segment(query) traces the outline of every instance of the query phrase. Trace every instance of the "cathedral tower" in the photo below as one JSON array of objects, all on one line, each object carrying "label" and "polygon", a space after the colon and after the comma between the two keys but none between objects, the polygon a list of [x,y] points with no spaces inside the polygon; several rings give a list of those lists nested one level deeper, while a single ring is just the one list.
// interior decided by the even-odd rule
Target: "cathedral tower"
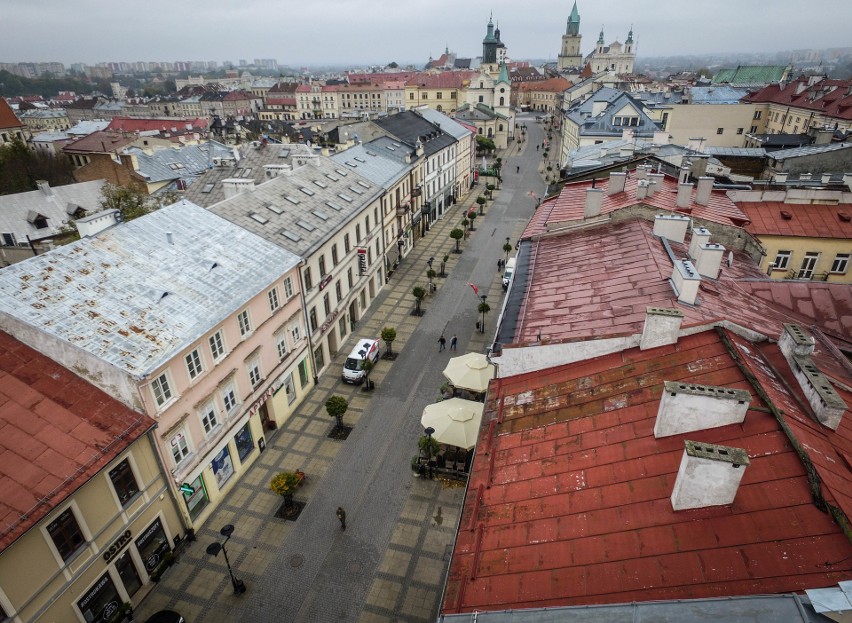
[{"label": "cathedral tower", "polygon": [[579,31],[580,23],[580,18],[577,7],[576,1],[575,1],[570,15],[567,22],[566,32],[562,37],[562,41],[561,50],[558,56],[557,69],[561,71],[571,68],[581,67],[583,64],[583,58],[580,51],[581,41],[582,38]]}]

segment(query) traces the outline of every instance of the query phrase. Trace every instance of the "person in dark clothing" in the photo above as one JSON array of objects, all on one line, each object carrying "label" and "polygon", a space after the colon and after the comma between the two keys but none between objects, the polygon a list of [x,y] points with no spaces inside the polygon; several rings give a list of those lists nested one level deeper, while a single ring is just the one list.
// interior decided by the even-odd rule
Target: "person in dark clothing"
[{"label": "person in dark clothing", "polygon": [[442,333],[438,340],[439,344],[439,352],[443,351],[445,348],[446,343],[446,339],[444,335]]},{"label": "person in dark clothing", "polygon": [[452,351],[456,351],[457,349],[457,335],[453,334],[451,338],[450,345],[450,350]]},{"label": "person in dark clothing", "polygon": [[346,529],[346,515],[345,511],[342,507],[338,507],[336,511],[336,515],[339,520],[341,525],[341,529],[345,531]]},{"label": "person in dark clothing", "polygon": [[516,166],[516,173],[520,173],[519,172],[520,167],[518,166]]}]

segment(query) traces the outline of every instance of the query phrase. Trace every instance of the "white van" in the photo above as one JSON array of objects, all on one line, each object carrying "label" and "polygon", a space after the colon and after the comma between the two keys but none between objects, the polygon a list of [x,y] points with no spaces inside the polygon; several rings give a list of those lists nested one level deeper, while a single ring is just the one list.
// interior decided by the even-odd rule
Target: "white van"
[{"label": "white van", "polygon": [[364,379],[365,375],[361,365],[364,360],[368,358],[375,364],[378,360],[379,356],[379,341],[367,338],[359,338],[346,360],[343,367],[342,380],[347,383],[360,384]]},{"label": "white van", "polygon": [[506,262],[505,269],[502,279],[502,282],[504,290],[507,290],[512,276],[514,271],[516,262],[516,258],[512,257]]}]

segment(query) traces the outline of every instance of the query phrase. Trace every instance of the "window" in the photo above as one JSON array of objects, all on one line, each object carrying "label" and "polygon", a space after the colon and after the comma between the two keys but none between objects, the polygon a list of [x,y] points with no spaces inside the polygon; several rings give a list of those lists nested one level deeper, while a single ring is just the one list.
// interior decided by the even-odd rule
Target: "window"
[{"label": "window", "polygon": [[324,277],[326,273],[326,270],[325,259],[324,255],[320,255],[319,258],[319,271],[320,277]]},{"label": "window", "polygon": [[200,414],[202,424],[205,434],[209,435],[218,425],[214,403],[210,401],[202,407]]},{"label": "window", "polygon": [[356,241],[360,241],[361,239],[361,235],[360,224],[356,224],[355,229],[355,235]]},{"label": "window", "polygon": [[194,379],[202,373],[203,369],[200,356],[198,349],[194,349],[193,351],[186,355],[185,360],[187,368],[189,373],[190,379]]},{"label": "window", "polygon": [[345,315],[339,319],[339,334],[341,339],[346,336],[347,332],[347,325]]},{"label": "window", "polygon": [[250,382],[252,387],[256,387],[263,379],[261,374],[259,360],[255,359],[248,363],[248,374]]},{"label": "window", "polygon": [[249,423],[246,423],[244,427],[235,435],[234,440],[238,455],[241,461],[244,461],[254,449],[254,445]]},{"label": "window", "polygon": [[328,316],[331,314],[331,310],[330,297],[328,293],[326,293],[323,297],[323,302],[325,315]]},{"label": "window", "polygon": [[436,99],[442,99],[442,91],[441,93],[440,91],[436,93]]},{"label": "window", "polygon": [[309,380],[307,359],[303,359],[299,364],[298,369],[299,371],[300,385],[303,390],[308,384]]},{"label": "window", "polygon": [[223,343],[223,337],[221,329],[209,337],[209,344],[213,361],[220,359],[224,355],[225,351]]},{"label": "window", "polygon": [[314,356],[315,364],[318,371],[324,367],[324,350],[322,344],[315,349]]},{"label": "window", "polygon": [[305,267],[303,274],[305,287],[306,291],[312,289],[312,277],[310,267]]},{"label": "window", "polygon": [[338,255],[337,245],[333,243],[331,250],[331,254],[333,265],[335,266],[337,265],[339,260]]},{"label": "window", "polygon": [[814,271],[819,255],[818,253],[811,252],[805,254],[797,278],[800,279],[810,279],[813,277]]},{"label": "window", "polygon": [[365,218],[365,231],[368,232],[370,231],[370,217],[368,214]]},{"label": "window", "polygon": [[288,300],[293,297],[293,289],[292,278],[288,277],[284,279],[284,289],[285,295]]},{"label": "window", "polygon": [[834,259],[832,265],[830,273],[840,274],[844,274],[847,272],[850,258],[850,254],[837,254]]},{"label": "window", "polygon": [[338,280],[335,284],[336,300],[338,305],[339,304],[340,304],[343,298],[342,293],[342,289],[340,281]]},{"label": "window", "polygon": [[110,470],[108,474],[120,503],[123,507],[127,505],[131,499],[139,493],[139,489],[128,459],[126,458],[114,468]]},{"label": "window", "polygon": [[297,323],[291,326],[291,337],[294,343],[294,344],[299,342],[301,338],[300,333],[300,327]]},{"label": "window", "polygon": [[268,298],[271,312],[275,312],[280,306],[279,296],[277,288],[272,288],[268,293]]},{"label": "window", "polygon": [[415,96],[414,92],[411,92],[410,95],[410,100],[414,100]]},{"label": "window", "polygon": [[152,382],[152,390],[158,406],[161,407],[168,402],[172,398],[172,394],[166,373],[163,373]]},{"label": "window", "polygon": [[178,465],[190,454],[186,437],[183,431],[180,431],[171,438],[169,442],[171,451],[175,465]]},{"label": "window", "polygon": [[779,250],[776,255],[775,259],[773,263],[775,269],[782,270],[788,269],[790,260],[792,256],[792,251]]},{"label": "window", "polygon": [[724,132],[724,128],[720,128],[722,127],[718,128],[717,127],[716,134],[718,135],[722,135]]},{"label": "window", "polygon": [[251,331],[251,326],[247,310],[242,310],[238,315],[238,321],[239,329],[241,336],[246,337]]},{"label": "window", "polygon": [[229,413],[238,405],[233,384],[231,383],[226,386],[221,392],[221,395],[226,412]]},{"label": "window", "polygon": [[69,507],[47,526],[47,530],[63,561],[67,561],[84,545],[85,540],[75,517],[72,509]]},{"label": "window", "polygon": [[744,128],[737,128],[736,134],[738,135],[742,135],[744,132]]},{"label": "window", "polygon": [[762,111],[755,111],[754,113],[753,120],[757,120],[761,119],[762,113]]},{"label": "window", "polygon": [[750,133],[756,133],[757,131],[757,126],[751,126],[750,129]]},{"label": "window", "polygon": [[478,102],[480,103],[484,103],[484,99],[483,95],[479,95],[478,98]]},{"label": "window", "polygon": [[310,309],[309,314],[309,324],[312,331],[316,331],[318,324],[317,319],[316,308],[315,306]]},{"label": "window", "polygon": [[286,359],[288,352],[286,338],[286,334],[282,332],[277,338],[276,346],[278,355],[280,360]]},{"label": "window", "polygon": [[352,289],[353,285],[353,276],[352,269],[348,267],[347,272],[348,286],[350,290]]}]

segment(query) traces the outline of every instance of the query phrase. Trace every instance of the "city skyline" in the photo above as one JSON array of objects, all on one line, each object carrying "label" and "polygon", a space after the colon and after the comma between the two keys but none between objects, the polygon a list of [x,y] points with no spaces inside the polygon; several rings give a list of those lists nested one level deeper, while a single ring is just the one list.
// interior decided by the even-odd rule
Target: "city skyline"
[{"label": "city skyline", "polygon": [[[0,62],[41,62],[82,63],[150,61],[237,61],[241,59],[272,58],[288,66],[386,64],[391,62],[421,64],[442,54],[446,48],[462,57],[478,57],[489,17],[499,26],[511,59],[540,58],[555,60],[573,1],[535,0],[520,4],[506,0],[460,5],[441,0],[425,5],[391,4],[378,15],[374,4],[358,0],[320,0],[300,8],[299,16],[293,16],[269,0],[245,0],[238,5],[224,0],[208,0],[203,4],[175,4],[151,0],[142,12],[101,15],[103,5],[86,0],[70,5],[54,0],[6,0],[4,8],[6,31],[0,46]],[[849,46],[842,19],[824,19],[805,25],[789,16],[801,12],[801,5],[790,0],[777,0],[768,11],[767,5],[721,0],[707,5],[673,6],[664,12],[652,12],[641,3],[627,3],[616,0],[579,0],[583,55],[591,52],[603,26],[605,42],[624,41],[632,27],[638,57],[704,54],[774,52],[784,50]],[[849,14],[846,0],[822,0],[821,15]]]}]

